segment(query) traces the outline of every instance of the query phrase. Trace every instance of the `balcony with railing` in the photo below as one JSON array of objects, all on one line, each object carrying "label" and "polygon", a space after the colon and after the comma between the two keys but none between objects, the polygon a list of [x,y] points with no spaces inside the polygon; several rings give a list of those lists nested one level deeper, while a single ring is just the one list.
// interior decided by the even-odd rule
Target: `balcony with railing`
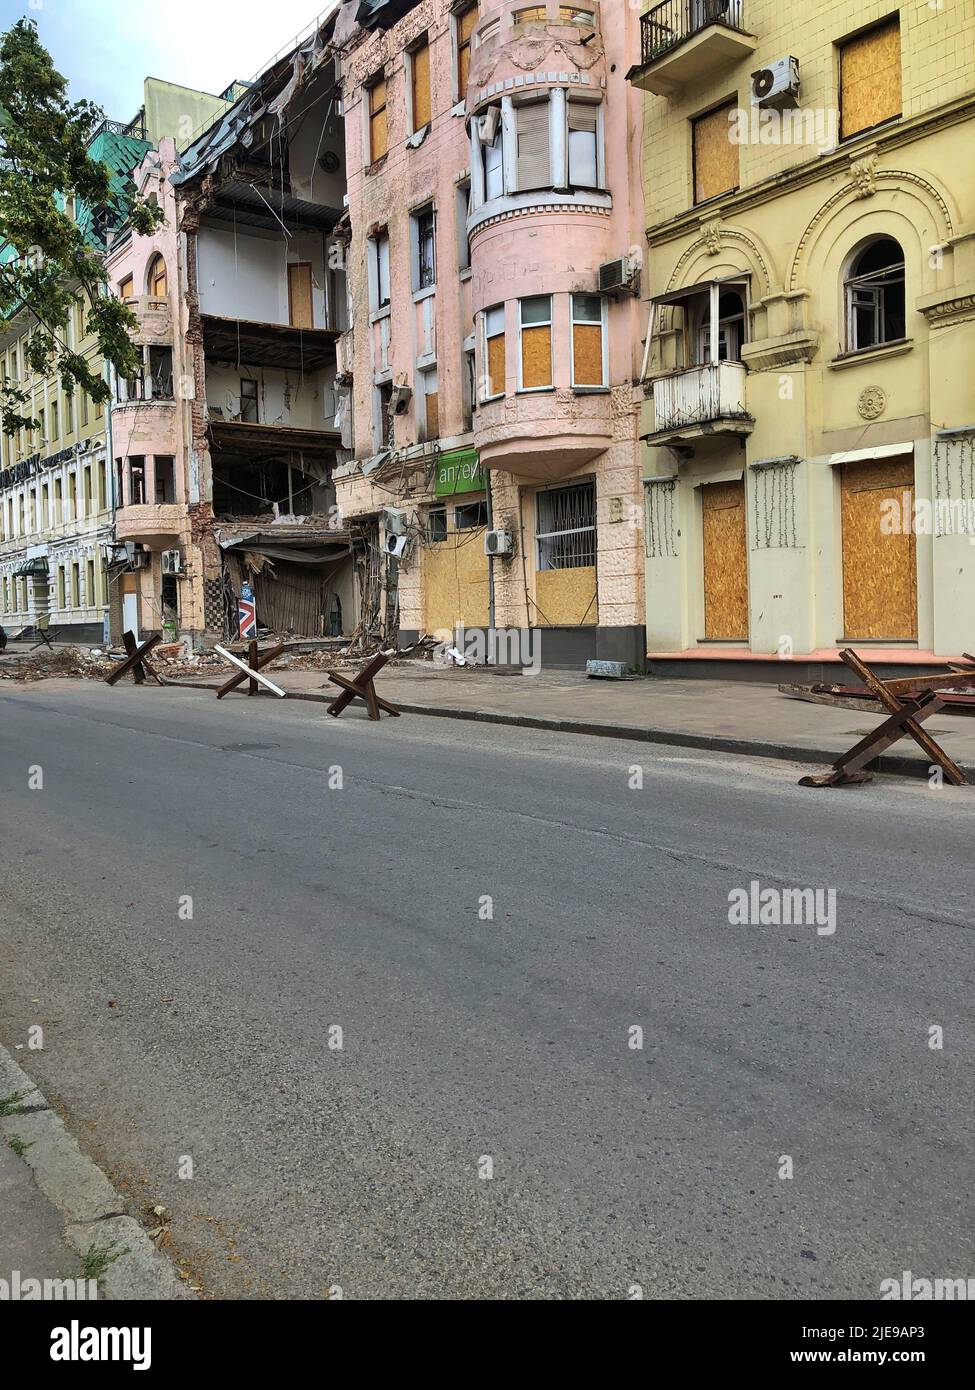
[{"label": "balcony with railing", "polygon": [[628,80],[643,90],[670,97],[677,96],[688,83],[699,81],[720,69],[750,56],[756,47],[757,39],[745,29],[745,0],[664,0],[641,17],[641,61],[627,73]]},{"label": "balcony with railing", "polygon": [[691,367],[656,378],[652,384],[654,427],[645,441],[656,444],[685,441],[712,435],[748,435],[755,421],[746,408],[746,368],[739,362],[721,361]]}]

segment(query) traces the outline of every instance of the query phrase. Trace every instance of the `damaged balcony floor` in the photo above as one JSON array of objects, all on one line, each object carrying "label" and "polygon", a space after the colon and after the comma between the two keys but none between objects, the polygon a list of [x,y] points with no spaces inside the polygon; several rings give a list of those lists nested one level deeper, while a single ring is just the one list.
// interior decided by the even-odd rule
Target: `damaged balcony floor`
[{"label": "damaged balcony floor", "polygon": [[[360,718],[326,719],[321,706],[54,680],[0,690],[0,818],[8,876],[0,936],[4,968],[0,1037],[13,1049],[36,1021],[45,1024],[45,1051],[16,1054],[64,1109],[79,1141],[141,1205],[160,1202],[172,1215],[173,1252],[216,1297],[368,1297],[621,1298],[637,1283],[647,1297],[868,1298],[900,1270],[965,1270],[973,1264],[968,1194],[972,863],[969,803],[906,781],[827,796],[796,787],[796,767],[526,730],[409,717],[372,726]],[[729,925],[728,893],[752,881],[836,888],[837,930]],[[945,1050],[928,1048],[929,1023],[945,1026]],[[43,767],[44,790],[28,790],[28,766]],[[793,1156],[795,1180],[779,1180],[780,1155]],[[182,1155],[193,1157],[192,1181],[176,1177]],[[630,790],[632,765],[644,767],[644,790]],[[329,770],[341,767],[344,787],[329,790]]]}]

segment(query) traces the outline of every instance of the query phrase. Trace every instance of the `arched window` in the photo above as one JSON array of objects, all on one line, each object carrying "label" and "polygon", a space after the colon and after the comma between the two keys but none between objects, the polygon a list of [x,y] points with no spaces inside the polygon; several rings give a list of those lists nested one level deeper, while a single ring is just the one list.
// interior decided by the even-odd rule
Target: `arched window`
[{"label": "arched window", "polygon": [[148,275],[148,293],[150,298],[163,299],[168,298],[167,272],[164,258],[160,255],[156,255],[150,265]]},{"label": "arched window", "polygon": [[847,332],[847,349],[851,352],[870,348],[904,339],[906,332],[905,296],[905,266],[903,249],[892,237],[881,237],[869,243],[853,256],[844,284]]}]

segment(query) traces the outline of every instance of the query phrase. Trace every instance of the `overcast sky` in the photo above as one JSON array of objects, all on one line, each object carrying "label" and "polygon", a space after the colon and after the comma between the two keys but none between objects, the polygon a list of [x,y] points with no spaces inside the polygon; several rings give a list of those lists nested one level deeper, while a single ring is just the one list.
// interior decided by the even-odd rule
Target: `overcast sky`
[{"label": "overcast sky", "polygon": [[110,119],[129,121],[142,105],[143,78],[153,76],[219,94],[235,79],[251,79],[279,50],[292,46],[295,36],[309,28],[316,15],[332,8],[331,0],[156,0],[0,0],[0,29],[5,30],[23,16],[36,19],[41,40],[50,51],[57,69],[69,80],[72,100],[86,97],[101,106]]}]

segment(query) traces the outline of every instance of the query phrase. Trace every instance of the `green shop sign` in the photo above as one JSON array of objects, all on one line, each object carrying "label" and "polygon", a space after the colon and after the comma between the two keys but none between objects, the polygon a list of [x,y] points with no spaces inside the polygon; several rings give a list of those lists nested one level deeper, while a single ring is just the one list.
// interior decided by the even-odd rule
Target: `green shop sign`
[{"label": "green shop sign", "polygon": [[435,492],[437,497],[452,496],[457,494],[482,491],[485,486],[477,451],[473,449],[450,451],[441,455],[437,463]]}]

